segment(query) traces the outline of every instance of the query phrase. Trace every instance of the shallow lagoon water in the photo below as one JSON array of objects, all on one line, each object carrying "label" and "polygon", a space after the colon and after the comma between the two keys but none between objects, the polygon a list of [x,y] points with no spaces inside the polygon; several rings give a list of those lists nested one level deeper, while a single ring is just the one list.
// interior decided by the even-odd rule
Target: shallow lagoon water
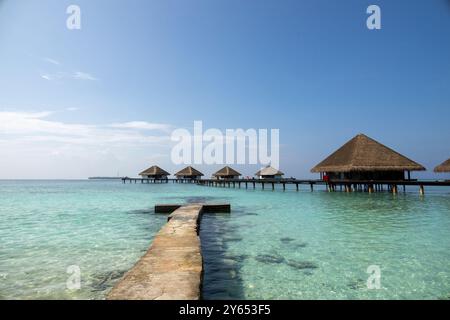
[{"label": "shallow lagoon water", "polygon": [[[220,188],[181,184],[123,184],[119,181],[0,181],[0,299],[102,299],[123,274],[145,253],[154,235],[166,221],[166,216],[153,213],[155,203],[182,203],[202,201],[229,202],[232,206],[232,214],[204,214],[201,226],[202,248],[205,260],[203,298],[211,299],[450,299],[450,189],[427,189],[426,197],[420,197],[414,188],[405,194],[328,193],[321,190],[311,193],[308,186],[299,192],[290,189],[285,192]],[[81,288],[77,290],[66,289],[67,268],[72,265],[79,266],[81,273]],[[369,276],[366,269],[373,264],[381,269],[380,289],[369,290],[366,283]]]}]

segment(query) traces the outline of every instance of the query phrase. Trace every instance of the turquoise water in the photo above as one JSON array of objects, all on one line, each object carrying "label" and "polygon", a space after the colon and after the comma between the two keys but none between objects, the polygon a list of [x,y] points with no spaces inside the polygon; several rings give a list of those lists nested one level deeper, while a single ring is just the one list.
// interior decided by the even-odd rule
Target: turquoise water
[{"label": "turquoise water", "polygon": [[[308,186],[300,191],[243,190],[168,183],[160,185],[123,184],[119,181],[0,181],[0,299],[103,299],[110,289],[147,249],[154,235],[165,222],[167,216],[154,214],[153,204],[204,201],[232,203],[232,214],[205,214],[202,219],[201,234],[205,263],[203,297],[207,299],[235,298],[240,299],[450,299],[450,190],[426,188],[426,197],[420,197],[414,188],[405,194],[328,193],[320,190],[311,193]],[[81,286],[79,290],[67,290],[66,282],[70,275],[66,269],[72,265],[79,266],[81,273]],[[380,289],[368,289],[366,283],[369,276],[366,269],[373,264],[381,268]]]}]

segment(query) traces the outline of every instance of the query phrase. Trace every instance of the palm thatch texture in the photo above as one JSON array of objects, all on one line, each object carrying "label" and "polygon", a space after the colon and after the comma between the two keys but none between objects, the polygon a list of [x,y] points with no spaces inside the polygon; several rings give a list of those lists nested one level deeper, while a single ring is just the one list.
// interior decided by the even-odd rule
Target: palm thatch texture
[{"label": "palm thatch texture", "polygon": [[213,174],[213,178],[214,177],[218,179],[238,179],[241,175],[239,172],[228,166],[225,166],[225,167],[219,170]]},{"label": "palm thatch texture", "polygon": [[140,175],[140,176],[148,178],[157,179],[165,179],[171,174],[157,166],[152,166],[138,174]]},{"label": "palm thatch texture", "polygon": [[313,168],[312,167],[311,172],[315,172],[326,173],[329,177],[334,179],[375,180],[400,180],[404,179],[404,172],[417,171],[421,171],[426,170],[423,166],[363,134],[359,134],[353,138],[332,154]]},{"label": "palm thatch texture", "polygon": [[175,174],[176,177],[180,179],[199,179],[202,175],[203,177],[203,173],[190,166],[189,166],[185,168],[176,173]]},{"label": "palm thatch texture", "polygon": [[284,173],[270,166],[268,166],[264,168],[255,173],[255,176],[259,177],[261,179],[270,179],[281,178],[284,174]]},{"label": "palm thatch texture", "polygon": [[450,172],[450,159],[447,160],[441,164],[439,166],[435,167],[434,172],[438,172],[441,173],[446,172]]}]

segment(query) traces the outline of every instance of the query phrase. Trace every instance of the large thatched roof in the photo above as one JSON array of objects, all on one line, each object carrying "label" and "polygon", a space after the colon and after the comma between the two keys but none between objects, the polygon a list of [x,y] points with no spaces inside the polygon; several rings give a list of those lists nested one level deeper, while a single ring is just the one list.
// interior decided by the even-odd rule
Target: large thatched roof
[{"label": "large thatched roof", "polygon": [[185,168],[176,173],[175,172],[175,176],[203,176],[203,174],[201,172],[190,166],[189,166]]},{"label": "large thatched roof", "polygon": [[171,174],[157,166],[153,166],[145,170],[140,173],[139,174],[139,175],[144,176],[163,175],[169,175]]},{"label": "large thatched roof", "polygon": [[359,134],[349,141],[336,151],[312,169],[311,172],[340,172],[363,171],[421,171],[426,169],[423,166],[413,161],[393,150],[370,138],[363,134]]},{"label": "large thatched roof", "polygon": [[270,166],[268,166],[264,168],[255,173],[255,176],[279,176],[284,175],[284,173]]},{"label": "large thatched roof", "polygon": [[219,177],[224,176],[241,176],[241,174],[232,168],[228,166],[225,166],[225,167],[214,173],[213,176]]},{"label": "large thatched roof", "polygon": [[433,170],[436,172],[450,172],[450,159],[447,160],[438,166]]}]

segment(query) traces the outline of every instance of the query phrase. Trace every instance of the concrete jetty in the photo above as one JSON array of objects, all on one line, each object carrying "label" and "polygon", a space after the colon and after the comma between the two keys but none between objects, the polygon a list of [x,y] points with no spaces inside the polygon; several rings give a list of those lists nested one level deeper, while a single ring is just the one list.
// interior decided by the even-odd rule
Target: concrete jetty
[{"label": "concrete jetty", "polygon": [[201,216],[203,212],[226,212],[230,212],[230,205],[224,204],[209,205],[204,204],[175,205],[155,205],[155,212],[164,212],[169,213],[173,211],[168,217],[168,221],[155,236],[152,244],[148,251],[109,293],[106,299],[115,300],[200,300],[203,268],[200,240],[198,233]]}]

